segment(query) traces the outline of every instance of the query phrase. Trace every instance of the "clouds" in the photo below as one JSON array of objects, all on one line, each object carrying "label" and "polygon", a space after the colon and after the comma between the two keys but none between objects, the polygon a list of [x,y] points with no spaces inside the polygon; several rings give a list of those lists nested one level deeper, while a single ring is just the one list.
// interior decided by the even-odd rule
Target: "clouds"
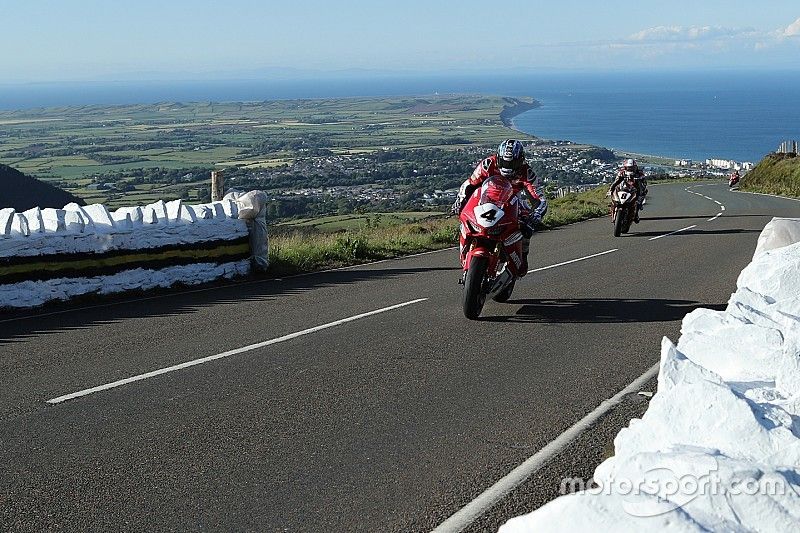
[{"label": "clouds", "polygon": [[800,37],[800,17],[791,24],[785,28],[781,31],[781,35],[785,38],[790,37]]},{"label": "clouds", "polygon": [[688,27],[678,26],[658,26],[639,31],[629,36],[628,41],[635,43],[695,42],[733,39],[745,37],[757,33],[751,28],[728,28],[717,26],[692,26]]},{"label": "clouds", "polygon": [[800,17],[789,25],[775,29],[764,30],[751,27],[738,27],[715,25],[663,25],[644,28],[617,39],[601,41],[584,41],[534,46],[538,62],[554,66],[567,62],[574,67],[584,67],[669,68],[736,68],[740,67],[755,68],[773,67],[780,68],[791,68],[800,67]]},{"label": "clouds", "polygon": [[669,45],[663,49],[673,51],[682,47],[691,50],[705,49],[709,51],[716,50],[728,50],[733,51],[743,49],[762,50],[786,43],[800,37],[800,17],[786,27],[771,31],[757,30],[753,28],[739,28],[716,26],[658,26],[645,29],[632,34],[620,44],[631,46],[652,47],[656,45]]}]

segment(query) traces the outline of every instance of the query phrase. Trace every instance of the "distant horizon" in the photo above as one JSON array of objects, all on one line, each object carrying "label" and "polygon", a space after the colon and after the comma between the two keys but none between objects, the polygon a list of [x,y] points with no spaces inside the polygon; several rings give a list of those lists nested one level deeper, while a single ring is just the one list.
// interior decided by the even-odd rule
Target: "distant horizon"
[{"label": "distant horizon", "polygon": [[800,90],[800,70],[721,70],[716,71],[638,72],[589,71],[520,73],[478,77],[468,74],[430,74],[285,80],[219,80],[86,82],[15,85],[0,85],[0,109],[6,118],[24,117],[27,109],[33,117],[43,109],[76,106],[113,106],[203,102],[257,102],[287,100],[314,100],[360,98],[429,98],[436,95],[478,94],[536,98],[544,106],[515,118],[515,126],[529,134],[544,138],[584,142],[619,150],[695,159],[701,154],[716,155],[739,160],[752,160],[758,154],[773,149],[781,140],[800,137],[800,109],[793,105]]},{"label": "distant horizon", "polygon": [[394,72],[384,71],[345,76],[330,72],[325,76],[228,78],[45,81],[17,83],[0,83],[0,111],[20,111],[25,109],[85,105],[127,105],[169,102],[240,102],[273,100],[427,96],[455,94],[488,94],[513,97],[530,97],[553,92],[582,92],[619,86],[619,92],[665,90],[713,89],[720,91],[762,85],[765,79],[800,89],[800,69],[720,69],[714,70],[635,71],[621,72],[614,70],[556,70],[518,71],[477,77],[471,72],[460,71],[440,72]]},{"label": "distant horizon", "polygon": [[388,70],[384,69],[292,70],[277,68],[270,68],[259,74],[237,72],[193,73],[180,76],[169,76],[159,77],[151,73],[146,74],[132,73],[129,77],[101,78],[38,79],[0,81],[0,87],[10,87],[44,85],[119,84],[135,84],[196,83],[200,82],[217,83],[256,82],[301,82],[317,80],[344,81],[363,81],[371,79],[390,79],[449,78],[479,74],[512,78],[547,76],[599,76],[624,75],[630,76],[723,75],[769,74],[778,75],[800,75],[800,68],[753,66],[737,67],[722,66],[714,68],[673,68],[669,69],[645,68],[634,69],[612,68],[597,69],[579,68],[572,69],[556,68],[517,69],[512,71],[477,69]]}]

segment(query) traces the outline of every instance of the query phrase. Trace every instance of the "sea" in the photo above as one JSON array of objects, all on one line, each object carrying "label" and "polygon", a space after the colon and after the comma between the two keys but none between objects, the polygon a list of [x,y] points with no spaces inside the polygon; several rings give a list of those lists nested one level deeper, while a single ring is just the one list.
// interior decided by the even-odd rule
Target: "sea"
[{"label": "sea", "polygon": [[785,140],[800,140],[800,71],[696,71],[692,72],[535,72],[508,74],[489,73],[418,75],[351,75],[339,77],[287,79],[96,82],[0,84],[0,110],[9,110],[99,104],[105,105],[183,101],[254,101],[303,98],[407,96],[461,93],[534,97],[542,106],[514,117],[514,127],[525,133],[547,139],[592,144],[620,151],[673,158],[700,160],[711,158],[757,161]]}]

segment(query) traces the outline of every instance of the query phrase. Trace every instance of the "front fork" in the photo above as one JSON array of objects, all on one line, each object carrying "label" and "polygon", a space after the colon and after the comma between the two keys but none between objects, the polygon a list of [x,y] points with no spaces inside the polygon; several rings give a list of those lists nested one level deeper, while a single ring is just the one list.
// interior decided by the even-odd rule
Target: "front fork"
[{"label": "front fork", "polygon": [[[464,285],[471,260],[475,255],[476,239],[467,239],[465,242],[460,244],[461,259],[462,265],[462,274],[458,283]],[[506,285],[512,275],[508,268],[504,267],[498,276],[484,280],[482,292],[489,294],[496,292]],[[497,271],[497,264],[501,251],[502,242],[498,241],[492,250],[487,250],[477,254],[485,256],[489,259],[489,264],[487,268],[487,273]]]}]

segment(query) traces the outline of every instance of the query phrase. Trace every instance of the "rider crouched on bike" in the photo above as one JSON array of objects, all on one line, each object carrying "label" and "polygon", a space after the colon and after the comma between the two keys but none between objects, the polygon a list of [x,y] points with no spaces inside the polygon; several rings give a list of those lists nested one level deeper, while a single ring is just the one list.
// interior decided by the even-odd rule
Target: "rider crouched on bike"
[{"label": "rider crouched on bike", "polygon": [[[528,265],[527,258],[530,246],[530,240],[536,224],[540,223],[547,210],[547,202],[537,177],[526,161],[522,143],[517,140],[509,139],[500,144],[496,152],[479,163],[469,178],[464,182],[460,188],[458,197],[453,206],[453,214],[460,214],[467,200],[476,188],[480,187],[488,177],[500,175],[509,179],[520,202],[520,230],[522,234],[522,264],[518,269],[520,278],[527,273]],[[521,193],[523,189],[527,191],[533,201],[533,205],[523,198]],[[463,257],[465,252],[463,234],[460,238],[460,248]]]},{"label": "rider crouched on bike", "polygon": [[615,180],[611,185],[608,191],[609,196],[613,191],[624,179],[629,178],[633,179],[637,189],[637,208],[634,219],[634,223],[639,223],[639,211],[643,208],[643,204],[648,191],[646,182],[643,171],[639,168],[634,159],[629,158],[624,161],[622,166],[618,170]]}]

